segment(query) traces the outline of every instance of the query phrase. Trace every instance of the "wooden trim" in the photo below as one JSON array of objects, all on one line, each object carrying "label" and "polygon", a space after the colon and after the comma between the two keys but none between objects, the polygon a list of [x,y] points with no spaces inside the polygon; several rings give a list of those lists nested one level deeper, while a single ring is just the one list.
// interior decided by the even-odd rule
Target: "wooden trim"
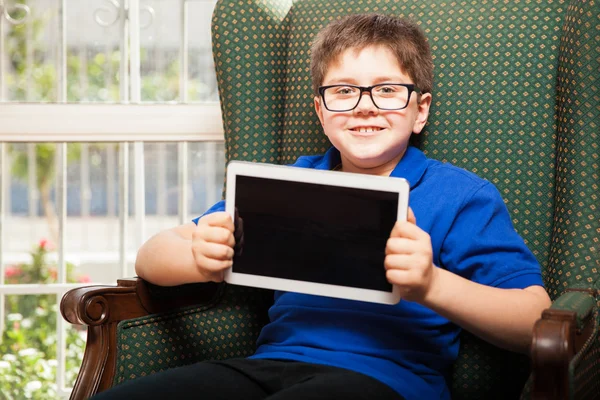
[{"label": "wooden trim", "polygon": [[531,353],[533,374],[533,387],[532,398],[536,400],[563,399],[568,399],[568,364],[574,353],[572,344],[574,333],[574,325],[567,321],[561,320],[541,319],[536,322],[534,329]]},{"label": "wooden trim", "polygon": [[120,280],[117,286],[91,286],[74,289],[66,293],[61,300],[61,312],[64,318],[69,322],[73,324],[92,326],[98,326],[113,322],[117,322],[146,315],[147,311],[143,308],[137,297],[135,286],[121,286]]},{"label": "wooden trim", "polygon": [[82,364],[70,397],[72,399],[87,399],[97,393],[100,381],[104,373],[107,358],[109,351],[108,344],[106,338],[105,327],[99,326],[90,326],[88,329],[87,342]]},{"label": "wooden trim", "polygon": [[137,297],[136,291],[137,281],[119,280],[117,286],[93,286],[74,289],[68,292],[62,297],[60,309],[63,316],[69,323],[88,326],[88,333],[85,352],[81,368],[70,397],[73,400],[80,400],[87,399],[97,393],[111,387],[115,372],[116,364],[116,326],[121,321],[146,315],[147,311],[142,307]]},{"label": "wooden trim", "polygon": [[[546,309],[542,314],[542,318],[534,325],[531,353],[533,379],[532,400],[548,400],[552,399],[561,400],[569,398],[569,365],[574,356],[582,350],[593,334],[596,320],[593,312],[587,315],[582,330],[577,330],[577,316],[575,311],[552,309]],[[575,290],[568,291],[578,291],[595,296],[598,292],[590,290]]]}]

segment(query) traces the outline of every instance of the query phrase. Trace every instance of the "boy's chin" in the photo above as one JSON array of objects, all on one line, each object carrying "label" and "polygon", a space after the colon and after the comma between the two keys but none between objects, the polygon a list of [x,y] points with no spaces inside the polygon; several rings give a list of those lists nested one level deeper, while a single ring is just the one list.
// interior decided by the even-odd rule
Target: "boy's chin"
[{"label": "boy's chin", "polygon": [[385,157],[370,157],[365,156],[361,157],[354,157],[349,160],[355,168],[366,170],[371,170],[380,168],[389,165],[394,160],[389,160]]},{"label": "boy's chin", "polygon": [[366,171],[371,170],[376,170],[382,168],[389,168],[390,166],[395,167],[402,157],[404,151],[401,152],[363,151],[361,152],[356,152],[352,154],[347,154],[345,158],[357,169],[361,169]]}]

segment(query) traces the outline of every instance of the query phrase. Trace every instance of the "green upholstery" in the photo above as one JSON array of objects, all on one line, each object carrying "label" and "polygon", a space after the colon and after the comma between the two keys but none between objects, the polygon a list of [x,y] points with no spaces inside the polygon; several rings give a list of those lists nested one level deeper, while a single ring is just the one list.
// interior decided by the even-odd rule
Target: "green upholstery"
[{"label": "green upholstery", "polygon": [[[570,285],[594,286],[600,265],[600,220],[598,216],[600,175],[600,4],[597,0],[549,1],[476,1],[466,2],[359,0],[279,0],[220,0],[213,15],[213,46],[225,131],[227,159],[289,164],[301,155],[322,153],[330,146],[314,114],[309,72],[309,49],[312,36],[330,20],[349,13],[380,12],[416,18],[429,37],[436,68],[432,113],[419,145],[428,156],[464,167],[493,182],[503,195],[517,229],[541,264],[550,297],[556,298]],[[238,287],[224,285],[233,294],[206,314],[198,308],[120,324],[118,382],[159,369],[200,359],[245,354],[253,349],[237,345],[242,323],[257,328],[255,310],[243,315],[248,299],[239,304]],[[527,358],[498,349],[465,332],[461,338],[461,349],[450,382],[454,399],[518,398],[528,374]],[[571,365],[575,384],[600,379],[597,366],[600,351],[597,339],[588,345],[592,350]],[[229,329],[216,327],[217,319],[232,321]],[[187,342],[186,337],[204,342],[202,350]],[[150,353],[160,352],[163,358],[151,365]],[[207,338],[209,322],[216,330],[212,339]],[[186,359],[173,359],[185,348]],[[246,346],[257,331],[247,332]],[[246,289],[245,297],[261,291]],[[222,346],[219,353],[209,340]],[[527,399],[529,385],[521,394]],[[138,345],[141,336],[147,344]]]},{"label": "green upholstery", "polygon": [[595,305],[595,299],[590,296],[583,295],[579,292],[568,292],[555,301],[552,305],[551,309],[574,311],[576,314],[577,329],[583,329],[584,321],[589,318],[594,311]]},{"label": "green upholstery", "polygon": [[267,320],[266,312],[268,291],[259,291],[249,288],[231,285],[221,285],[213,301],[202,306],[182,308],[171,312],[123,321],[118,325],[117,364],[113,385],[117,385],[126,381],[167,369],[199,361],[249,356],[254,352],[256,340],[261,328]]},{"label": "green upholstery", "polygon": [[548,293],[555,296],[567,287],[581,283],[590,288],[597,280],[600,262],[600,73],[600,1],[574,1],[568,8],[559,46],[557,117],[556,115],[556,168],[557,174],[555,190],[554,224],[552,232],[552,245],[547,272]]},{"label": "green upholstery", "polygon": [[589,341],[585,343],[584,348],[585,350],[576,355],[569,365],[570,391],[573,399],[597,399],[600,393],[600,378],[598,373],[600,356],[600,341],[598,337],[599,321],[598,308],[593,310],[592,318],[595,322],[593,325],[594,332]]},{"label": "green upholstery", "polygon": [[[541,263],[550,295],[555,299],[569,284],[584,280],[591,282],[597,274],[597,265],[591,265],[597,252],[600,223],[592,212],[598,203],[598,121],[600,117],[597,78],[599,50],[597,46],[599,5],[592,2],[575,2],[573,7],[561,2],[518,1],[514,2],[440,3],[436,1],[337,1],[307,0],[298,2],[280,1],[276,7],[270,1],[219,2],[215,11],[214,42],[226,132],[228,158],[262,162],[292,163],[299,155],[322,153],[329,145],[313,112],[309,70],[309,50],[311,37],[330,20],[350,12],[382,12],[411,17],[419,21],[428,35],[434,58],[436,77],[432,112],[420,147],[430,156],[468,169],[493,182],[502,193],[518,230]],[[452,389],[456,398],[500,397],[521,387],[526,374],[515,370],[515,365],[526,366],[525,358],[503,352],[503,356],[492,354],[491,347],[470,335],[463,335],[461,353],[453,372]],[[573,85],[586,88],[587,102],[580,101]],[[228,54],[218,52],[237,39],[241,43]],[[586,115],[587,124],[567,117],[559,118],[568,112],[575,116]],[[572,216],[574,204],[583,215]],[[585,54],[589,62],[579,63],[581,54]],[[255,31],[252,18],[261,22]],[[580,168],[571,168],[576,158]]]}]

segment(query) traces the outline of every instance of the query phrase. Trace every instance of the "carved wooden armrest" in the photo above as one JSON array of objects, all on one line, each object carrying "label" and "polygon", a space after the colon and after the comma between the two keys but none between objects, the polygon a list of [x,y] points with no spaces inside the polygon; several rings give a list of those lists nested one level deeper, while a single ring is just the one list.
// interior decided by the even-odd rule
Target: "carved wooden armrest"
[{"label": "carved wooden armrest", "polygon": [[570,382],[573,378],[573,369],[571,365],[576,357],[580,358],[597,344],[598,322],[598,312],[596,301],[598,290],[594,289],[569,289],[553,303],[551,307],[543,312],[541,319],[535,322],[531,352],[533,373],[533,384],[532,399],[570,399]]},{"label": "carved wooden armrest", "polygon": [[130,319],[214,300],[215,296],[219,294],[221,286],[214,283],[182,285],[177,287],[165,288],[156,286],[137,278],[117,280],[117,286],[90,286],[73,289],[66,293],[61,300],[60,309],[63,316],[69,323],[88,326],[86,347],[81,368],[71,394],[71,399],[87,399],[95,394],[111,387],[115,373],[117,350],[117,326],[119,322]]}]

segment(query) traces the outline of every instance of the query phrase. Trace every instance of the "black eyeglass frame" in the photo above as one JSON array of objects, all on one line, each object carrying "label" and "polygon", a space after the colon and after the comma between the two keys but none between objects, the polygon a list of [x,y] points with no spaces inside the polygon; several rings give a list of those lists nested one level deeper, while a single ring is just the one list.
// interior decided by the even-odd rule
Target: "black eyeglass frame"
[{"label": "black eyeglass frame", "polygon": [[[326,109],[332,112],[346,112],[354,110],[359,104],[362,99],[363,92],[368,92],[372,102],[379,110],[397,111],[407,108],[410,101],[412,93],[415,92],[420,96],[421,92],[414,84],[392,83],[383,83],[370,86],[364,86],[345,84],[339,84],[323,86],[319,87],[318,90],[320,96]],[[401,86],[406,87],[409,91],[406,104],[400,108],[383,108],[378,106],[372,94],[372,90],[377,87],[386,86],[390,85]],[[356,103],[352,108],[341,110],[332,110],[327,105],[324,96],[326,90],[333,87],[352,87],[360,90],[360,94]]]}]

